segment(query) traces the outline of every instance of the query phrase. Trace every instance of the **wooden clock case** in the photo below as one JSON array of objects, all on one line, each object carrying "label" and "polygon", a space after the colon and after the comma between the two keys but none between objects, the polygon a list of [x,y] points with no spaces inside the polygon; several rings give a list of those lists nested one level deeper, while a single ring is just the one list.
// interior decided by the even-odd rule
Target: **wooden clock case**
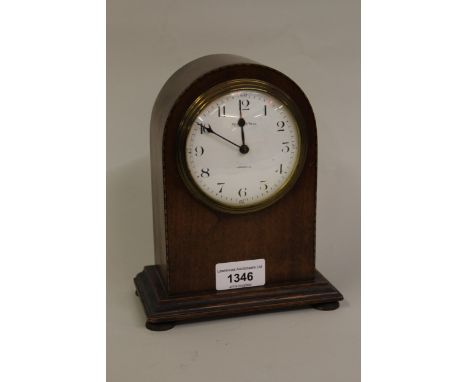
[{"label": "wooden clock case", "polygon": [[[309,306],[324,310],[336,309],[343,297],[315,268],[315,236],[317,169],[317,135],[315,119],[310,103],[300,88],[290,79],[278,71],[239,56],[221,54],[202,57],[187,64],[171,76],[159,93],[152,112],[150,136],[154,233],[156,265],[148,266],[133,279],[147,316],[146,327],[152,330],[166,330],[182,322]],[[186,111],[199,96],[210,88],[226,81],[245,78],[261,80],[272,84],[287,93],[297,106],[307,130],[308,149],[304,167],[294,187],[279,201],[265,209],[247,214],[232,214],[216,211],[194,198],[182,181],[177,164],[179,127]],[[222,291],[215,290],[215,264],[253,259],[265,259],[266,281],[265,286]]]}]

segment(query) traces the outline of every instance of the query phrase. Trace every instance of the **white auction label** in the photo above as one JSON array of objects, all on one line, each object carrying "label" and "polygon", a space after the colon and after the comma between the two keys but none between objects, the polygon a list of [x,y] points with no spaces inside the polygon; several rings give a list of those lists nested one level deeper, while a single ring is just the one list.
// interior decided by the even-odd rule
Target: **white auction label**
[{"label": "white auction label", "polygon": [[236,262],[222,263],[218,263],[215,268],[216,276],[216,290],[222,290],[260,286],[265,284],[265,259],[256,259],[254,260],[249,260]]}]

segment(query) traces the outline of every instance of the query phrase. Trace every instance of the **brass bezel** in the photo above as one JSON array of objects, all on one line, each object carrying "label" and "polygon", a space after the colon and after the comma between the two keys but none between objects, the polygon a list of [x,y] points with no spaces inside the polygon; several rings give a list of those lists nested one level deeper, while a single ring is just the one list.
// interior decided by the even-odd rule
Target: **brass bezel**
[{"label": "brass bezel", "polygon": [[[189,191],[195,198],[214,210],[227,213],[236,214],[241,214],[255,212],[268,207],[280,200],[294,185],[302,172],[307,155],[308,143],[308,135],[304,120],[296,104],[289,95],[277,87],[267,82],[261,80],[245,78],[227,81],[214,86],[203,93],[193,101],[182,118],[178,128],[177,151],[177,165],[182,179]],[[300,139],[300,152],[296,167],[293,173],[287,182],[270,197],[258,203],[247,206],[234,206],[226,205],[208,196],[196,183],[190,173],[186,159],[186,142],[189,131],[197,115],[211,102],[222,95],[230,92],[243,90],[252,90],[266,93],[276,98],[286,105],[293,115],[296,120],[299,131]]]}]

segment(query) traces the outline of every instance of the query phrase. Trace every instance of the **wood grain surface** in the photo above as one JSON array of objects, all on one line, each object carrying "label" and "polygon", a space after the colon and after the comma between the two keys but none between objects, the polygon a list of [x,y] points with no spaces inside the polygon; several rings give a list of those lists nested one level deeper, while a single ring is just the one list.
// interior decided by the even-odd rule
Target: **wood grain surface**
[{"label": "wood grain surface", "polygon": [[[211,291],[215,289],[215,264],[219,263],[263,258],[266,262],[266,284],[308,281],[313,280],[315,273],[315,232],[317,160],[317,139],[315,119],[310,103],[299,87],[285,75],[275,70],[241,57],[229,55],[211,55],[191,62],[175,73],[167,82],[159,94],[153,109],[151,125],[151,157],[154,231],[156,263],[160,265],[161,273],[169,295],[192,292]],[[298,180],[290,192],[277,203],[263,210],[245,215],[233,215],[215,211],[195,199],[184,185],[177,167],[177,134],[181,119],[192,102],[204,91],[224,81],[241,78],[255,78],[271,83],[284,91],[293,99],[301,113],[307,130],[308,150],[305,166]]]}]

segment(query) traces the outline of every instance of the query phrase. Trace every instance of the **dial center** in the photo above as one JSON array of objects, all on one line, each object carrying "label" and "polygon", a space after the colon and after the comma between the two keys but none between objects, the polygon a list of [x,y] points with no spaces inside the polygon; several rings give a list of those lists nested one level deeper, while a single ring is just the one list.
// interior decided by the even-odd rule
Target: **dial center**
[{"label": "dial center", "polygon": [[243,154],[247,154],[249,151],[249,147],[246,145],[241,145],[239,149],[239,151]]}]

